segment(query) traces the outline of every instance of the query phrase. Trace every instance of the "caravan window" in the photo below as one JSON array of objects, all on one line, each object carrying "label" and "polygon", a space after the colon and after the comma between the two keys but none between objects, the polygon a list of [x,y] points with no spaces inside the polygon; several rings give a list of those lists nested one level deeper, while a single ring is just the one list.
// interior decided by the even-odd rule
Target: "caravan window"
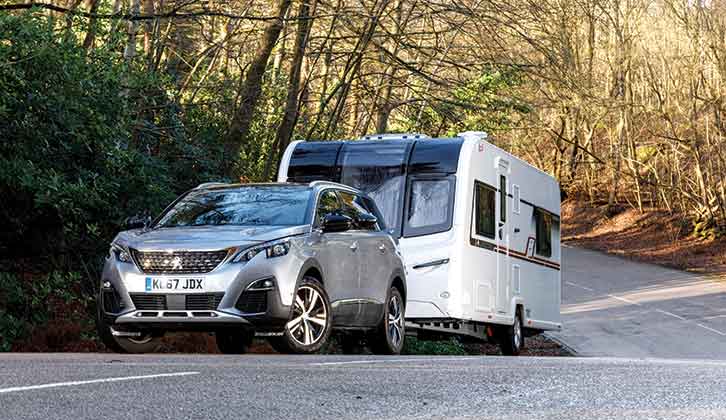
[{"label": "caravan window", "polygon": [[475,187],[475,230],[477,235],[483,236],[494,239],[495,237],[495,189],[477,181]]},{"label": "caravan window", "polygon": [[520,214],[521,202],[520,191],[520,187],[516,184],[512,186],[513,202],[513,212],[516,214]]},{"label": "caravan window", "polygon": [[454,183],[452,176],[431,178],[417,177],[412,178],[410,182],[404,230],[404,236],[409,237],[448,231],[451,227]]},{"label": "caravan window", "polygon": [[536,254],[545,257],[551,257],[552,253],[552,233],[553,217],[547,212],[539,208],[535,208],[536,234]]},{"label": "caravan window", "polygon": [[411,143],[403,141],[358,141],[345,144],[341,149],[338,162],[341,170],[340,182],[361,190],[374,200],[384,217],[385,224],[391,229],[394,235],[400,235],[401,209],[405,185],[405,167]]},{"label": "caravan window", "polygon": [[507,210],[507,181],[505,175],[500,175],[500,218],[501,222],[506,222]]}]

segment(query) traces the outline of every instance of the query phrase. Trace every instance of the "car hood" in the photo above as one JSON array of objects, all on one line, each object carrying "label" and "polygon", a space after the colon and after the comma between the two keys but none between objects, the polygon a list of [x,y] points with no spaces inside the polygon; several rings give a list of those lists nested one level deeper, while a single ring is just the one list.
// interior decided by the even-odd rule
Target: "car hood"
[{"label": "car hood", "polygon": [[289,236],[303,234],[309,231],[310,225],[303,225],[299,226],[205,226],[161,228],[147,230],[141,229],[126,231],[119,233],[114,241],[129,248],[148,251],[155,250],[217,250],[235,247],[245,247]]}]

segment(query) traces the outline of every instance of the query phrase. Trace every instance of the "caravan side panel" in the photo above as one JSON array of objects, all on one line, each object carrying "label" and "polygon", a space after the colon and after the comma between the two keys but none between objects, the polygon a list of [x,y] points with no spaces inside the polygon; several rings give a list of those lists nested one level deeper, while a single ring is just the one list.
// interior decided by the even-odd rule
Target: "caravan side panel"
[{"label": "caravan side panel", "polygon": [[[524,326],[542,329],[558,329],[560,321],[560,303],[559,186],[552,177],[485,141],[470,141],[462,150],[462,160],[469,164],[459,166],[458,187],[461,206],[457,208],[455,224],[465,226],[466,231],[455,248],[464,278],[464,286],[468,283],[472,298],[472,305],[462,307],[464,318],[485,322],[511,322],[518,303],[523,305]],[[551,251],[542,256],[537,248],[537,214],[546,214],[551,223]],[[482,221],[477,225],[477,211]]]}]

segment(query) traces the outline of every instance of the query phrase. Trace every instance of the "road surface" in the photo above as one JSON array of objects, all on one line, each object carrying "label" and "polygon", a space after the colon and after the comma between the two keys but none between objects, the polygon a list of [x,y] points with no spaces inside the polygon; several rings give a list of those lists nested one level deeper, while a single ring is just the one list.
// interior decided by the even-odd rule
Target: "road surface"
[{"label": "road surface", "polygon": [[589,357],[583,358],[316,356],[249,355],[243,356],[198,355],[0,354],[0,420],[53,419],[65,420],[102,419],[319,419],[438,418],[517,419],[725,419],[726,415],[726,286],[721,283],[674,271],[573,248],[564,249],[563,294],[564,331],[556,336],[583,355],[616,355],[624,358]]},{"label": "road surface", "polygon": [[270,355],[222,356],[204,355],[18,354],[0,354],[0,419],[231,419],[354,419],[397,418],[558,419],[726,419],[726,362],[587,358],[463,357],[288,356]]},{"label": "road surface", "polygon": [[579,355],[592,356],[687,358],[717,359],[726,360],[726,281],[694,275],[653,265],[634,262],[621,258],[583,249],[563,247],[562,301],[563,332],[551,335],[574,349]]}]

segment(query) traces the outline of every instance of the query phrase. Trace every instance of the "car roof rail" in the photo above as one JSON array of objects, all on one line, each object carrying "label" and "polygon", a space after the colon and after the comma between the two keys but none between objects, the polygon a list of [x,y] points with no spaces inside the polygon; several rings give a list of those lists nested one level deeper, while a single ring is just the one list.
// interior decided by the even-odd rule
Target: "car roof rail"
[{"label": "car roof rail", "polygon": [[361,192],[362,194],[362,191],[354,187],[352,187],[348,185],[337,182],[324,180],[314,180],[316,181],[311,181],[308,185],[311,187],[319,186],[320,185],[327,185],[351,190]]},{"label": "car roof rail", "polygon": [[229,185],[227,183],[219,182],[208,182],[200,184],[194,188],[195,190],[200,189],[212,187],[223,186]]},{"label": "car roof rail", "polygon": [[429,139],[430,137],[426,135],[422,134],[414,133],[383,133],[381,134],[377,134],[362,136],[359,140],[399,140],[422,139]]}]

